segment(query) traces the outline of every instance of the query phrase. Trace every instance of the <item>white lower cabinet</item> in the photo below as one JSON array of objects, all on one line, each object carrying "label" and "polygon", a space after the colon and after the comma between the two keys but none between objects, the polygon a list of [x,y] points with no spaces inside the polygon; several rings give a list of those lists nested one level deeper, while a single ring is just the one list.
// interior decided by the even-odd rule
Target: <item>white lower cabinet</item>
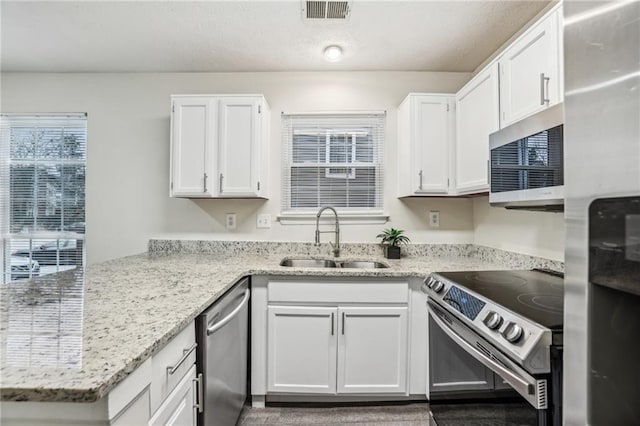
[{"label": "white lower cabinet", "polygon": [[188,372],[169,395],[149,421],[149,426],[192,426],[196,424],[195,391],[196,368],[193,364]]},{"label": "white lower cabinet", "polygon": [[337,309],[328,307],[292,306],[269,306],[268,311],[268,392],[336,393],[336,350],[337,346],[336,321]]},{"label": "white lower cabinet", "polygon": [[268,392],[331,394],[356,393],[405,393],[407,389],[407,350],[408,344],[407,307],[324,307],[302,306],[268,306],[268,371]]},{"label": "white lower cabinet", "polygon": [[339,307],[338,312],[340,329],[338,342],[337,393],[404,393],[407,389],[407,356],[408,340],[407,307]]},{"label": "white lower cabinet", "polygon": [[[403,281],[365,279],[318,279],[318,277],[269,280],[265,277],[254,277],[252,285],[252,392],[255,407],[261,404],[265,396],[273,395],[277,398],[309,398],[313,400],[352,396],[356,398],[373,394],[378,398],[387,395],[393,399],[408,398],[410,394],[424,395],[426,386],[423,382],[423,371],[416,369],[421,379],[410,382],[410,367],[412,361],[410,353],[409,332],[412,319],[410,308],[414,284]],[[420,345],[415,345],[416,364],[426,364]]]}]

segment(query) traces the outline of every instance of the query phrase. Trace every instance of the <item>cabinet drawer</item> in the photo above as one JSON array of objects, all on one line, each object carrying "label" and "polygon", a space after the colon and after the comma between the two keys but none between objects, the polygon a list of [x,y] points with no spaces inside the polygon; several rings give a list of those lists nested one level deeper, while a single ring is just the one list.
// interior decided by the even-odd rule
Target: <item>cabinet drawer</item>
[{"label": "cabinet drawer", "polygon": [[295,302],[342,303],[370,303],[403,304],[408,302],[409,294],[407,282],[379,281],[372,282],[326,281],[304,281],[270,281],[268,285],[268,302]]},{"label": "cabinet drawer", "polygon": [[192,365],[183,379],[179,382],[174,390],[169,395],[149,421],[148,426],[162,426],[166,425],[187,426],[194,426],[196,423],[196,417],[194,383],[196,376],[196,366]]},{"label": "cabinet drawer", "polygon": [[[195,328],[194,323],[192,323],[176,336],[159,352],[152,359],[151,405],[151,412],[154,413],[160,405],[176,386],[194,364],[196,360],[195,341]],[[184,360],[183,359],[188,352],[188,354]]]}]

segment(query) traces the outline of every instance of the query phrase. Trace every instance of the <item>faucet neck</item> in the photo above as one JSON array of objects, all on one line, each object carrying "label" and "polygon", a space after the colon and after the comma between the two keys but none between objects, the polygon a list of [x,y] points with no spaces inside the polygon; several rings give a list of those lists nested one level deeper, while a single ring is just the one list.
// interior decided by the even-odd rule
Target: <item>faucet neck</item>
[{"label": "faucet neck", "polygon": [[326,232],[335,232],[335,243],[331,244],[333,248],[333,253],[335,257],[339,257],[340,253],[340,239],[339,218],[337,212],[334,208],[329,206],[324,207],[320,208],[316,216],[315,246],[320,244],[320,233],[319,226],[320,218],[322,214],[325,210],[331,210],[335,217],[335,231],[323,231]]}]

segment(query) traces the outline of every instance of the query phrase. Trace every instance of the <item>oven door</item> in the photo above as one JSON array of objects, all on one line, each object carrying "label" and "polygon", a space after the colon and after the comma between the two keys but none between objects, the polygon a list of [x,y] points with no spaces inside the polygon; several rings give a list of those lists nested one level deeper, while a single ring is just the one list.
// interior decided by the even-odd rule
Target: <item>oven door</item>
[{"label": "oven door", "polygon": [[547,379],[536,379],[503,354],[487,341],[471,330],[458,319],[435,301],[428,299],[428,311],[434,322],[458,345],[473,357],[505,380],[510,385],[534,408],[540,410],[547,409]]}]

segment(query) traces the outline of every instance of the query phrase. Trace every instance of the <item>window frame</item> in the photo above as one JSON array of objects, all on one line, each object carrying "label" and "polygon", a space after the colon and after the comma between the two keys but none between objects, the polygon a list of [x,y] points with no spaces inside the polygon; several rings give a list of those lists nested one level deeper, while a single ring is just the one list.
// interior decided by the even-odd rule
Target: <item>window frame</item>
[{"label": "window frame", "polygon": [[[327,178],[338,178],[347,180],[356,179],[356,168],[373,168],[375,172],[374,180],[376,187],[375,201],[377,205],[372,207],[346,207],[334,206],[339,214],[341,222],[346,222],[362,224],[385,224],[390,217],[384,212],[384,154],[386,134],[386,111],[344,111],[335,112],[282,113],[282,119],[281,123],[283,144],[282,167],[282,180],[281,184],[282,196],[280,213],[277,218],[282,225],[290,225],[315,223],[317,211],[326,204],[316,207],[291,207],[292,195],[292,186],[291,171],[296,165],[293,160],[293,143],[296,126],[291,120],[302,119],[307,120],[317,118],[321,121],[335,118],[336,120],[353,119],[354,123],[350,124],[351,130],[338,129],[345,124],[328,125],[323,127],[320,123],[319,128],[326,131],[324,153],[324,162],[320,157],[316,167],[322,169],[322,165],[326,165],[323,176]],[[331,145],[330,141],[332,132],[351,133],[351,160],[347,163],[330,163]],[[366,163],[357,161],[357,142],[358,132],[364,127],[373,128],[372,162]],[[349,168],[349,173],[332,172],[329,165],[336,164],[336,168]],[[355,122],[359,119],[363,120],[359,123]]]},{"label": "window frame", "polygon": [[[88,124],[86,113],[27,113],[13,114],[1,113],[0,118],[0,197],[3,207],[0,213],[0,269],[0,284],[11,282],[14,275],[12,268],[12,258],[18,251],[28,251],[30,256],[18,255],[28,260],[29,278],[45,275],[41,271],[42,267],[35,258],[34,251],[44,245],[43,240],[56,245],[56,260],[55,269],[46,273],[53,273],[68,269],[62,261],[62,245],[65,240],[76,240],[76,248],[80,253],[74,257],[76,263],[71,264],[84,271],[86,263],[85,224],[81,232],[65,230],[66,227],[75,223],[64,223],[65,213],[64,192],[59,193],[50,182],[45,182],[43,188],[46,194],[43,206],[44,216],[55,216],[55,210],[60,209],[60,224],[56,230],[27,228],[17,232],[11,228],[12,214],[11,170],[13,165],[33,166],[34,172],[32,191],[38,191],[38,167],[60,167],[61,174],[65,167],[80,166],[84,168],[82,182],[84,193],[82,200],[82,217],[86,225],[86,185]],[[34,131],[39,128],[83,128],[80,149],[81,156],[58,157],[45,155],[20,158],[13,158],[11,152],[12,128],[24,127]],[[36,224],[41,214],[33,215],[41,207],[37,197],[30,200],[24,199],[27,206],[24,217],[33,217]],[[63,173],[61,176],[62,192],[64,190]],[[24,245],[23,249],[20,244],[14,246],[20,240]],[[31,275],[37,266],[37,275]],[[37,153],[38,145],[33,145]],[[66,145],[57,145],[62,149]],[[78,198],[76,193],[76,204]]]}]

